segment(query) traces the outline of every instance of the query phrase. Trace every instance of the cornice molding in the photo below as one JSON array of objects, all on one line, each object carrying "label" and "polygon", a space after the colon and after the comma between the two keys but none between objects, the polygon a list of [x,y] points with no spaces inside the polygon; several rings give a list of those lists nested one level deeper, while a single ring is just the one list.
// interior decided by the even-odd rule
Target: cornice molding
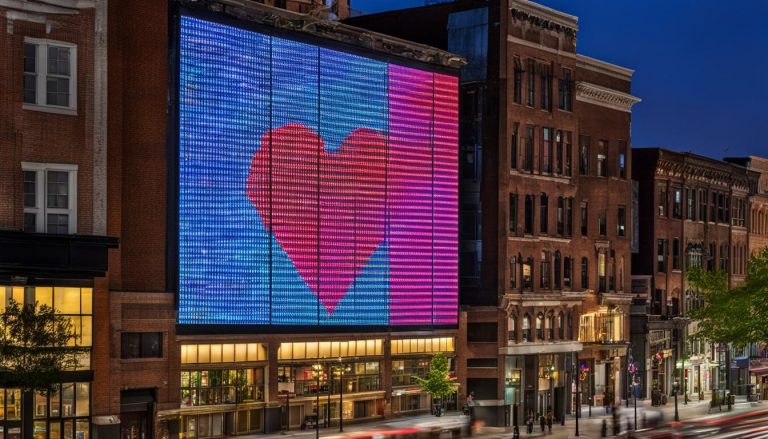
[{"label": "cornice molding", "polygon": [[78,14],[80,9],[89,9],[95,7],[94,0],[0,0],[0,7],[19,11],[35,13],[50,14]]},{"label": "cornice molding", "polygon": [[458,69],[467,64],[464,57],[426,45],[352,26],[323,16],[323,11],[307,14],[302,14],[249,1],[237,0],[211,0],[203,2],[196,0],[173,0],[178,4],[193,9],[205,9],[241,20],[259,23],[276,28],[307,34],[385,53],[407,59]]},{"label": "cornice molding", "polygon": [[555,30],[563,33],[571,37],[575,37],[578,30],[578,17],[526,0],[510,0],[509,5],[510,11],[512,16],[520,20],[526,20],[539,27],[550,30]]},{"label": "cornice molding", "polygon": [[589,70],[624,80],[630,81],[634,73],[634,70],[594,58],[579,54],[577,56],[577,67]]},{"label": "cornice molding", "polygon": [[669,177],[685,179],[687,181],[697,181],[704,184],[717,185],[747,194],[754,191],[760,174],[737,165],[696,155],[691,153],[683,153],[661,150],[657,161],[655,174],[660,177],[669,178]]},{"label": "cornice molding", "polygon": [[641,101],[641,99],[632,95],[591,83],[581,81],[576,83],[576,100],[583,102],[601,106],[624,112],[631,113],[631,109],[633,105]]}]

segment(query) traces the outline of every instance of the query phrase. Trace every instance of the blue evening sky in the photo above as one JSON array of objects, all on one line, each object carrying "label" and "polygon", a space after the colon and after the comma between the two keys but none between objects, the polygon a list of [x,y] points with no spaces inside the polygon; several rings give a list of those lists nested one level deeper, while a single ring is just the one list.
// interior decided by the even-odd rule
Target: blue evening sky
[{"label": "blue evening sky", "polygon": [[[764,18],[768,15],[768,0],[539,0],[541,4],[578,16],[579,26],[577,49],[579,53],[634,69],[633,94],[644,100],[633,109],[632,142],[634,146],[662,146],[681,151],[690,151],[713,157],[755,155],[768,156],[768,33]],[[424,0],[351,0],[352,8],[368,13],[424,5]]]}]

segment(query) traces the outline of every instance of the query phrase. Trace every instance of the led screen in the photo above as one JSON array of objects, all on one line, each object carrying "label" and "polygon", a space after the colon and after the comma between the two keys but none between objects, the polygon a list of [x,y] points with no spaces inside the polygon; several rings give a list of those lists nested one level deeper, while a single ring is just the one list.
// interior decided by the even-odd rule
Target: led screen
[{"label": "led screen", "polygon": [[347,325],[396,326],[455,325],[457,321],[457,78],[451,76],[394,64],[293,40],[184,16],[180,23],[178,130],[179,226],[179,323],[298,326]]}]

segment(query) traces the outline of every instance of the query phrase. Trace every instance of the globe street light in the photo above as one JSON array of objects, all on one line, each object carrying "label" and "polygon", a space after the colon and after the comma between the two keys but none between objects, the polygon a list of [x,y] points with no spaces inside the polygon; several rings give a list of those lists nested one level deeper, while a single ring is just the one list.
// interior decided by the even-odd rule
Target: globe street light
[{"label": "globe street light", "polygon": [[316,364],[312,366],[312,367],[316,380],[316,419],[315,423],[316,435],[316,439],[320,438],[319,429],[320,399],[320,378],[322,374],[323,370],[323,366],[320,364]]}]

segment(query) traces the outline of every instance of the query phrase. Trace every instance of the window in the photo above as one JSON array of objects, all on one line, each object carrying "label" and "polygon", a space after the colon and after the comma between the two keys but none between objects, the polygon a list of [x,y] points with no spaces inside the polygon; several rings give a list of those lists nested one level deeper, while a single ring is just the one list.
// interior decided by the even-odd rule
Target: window
[{"label": "window", "polygon": [[515,289],[517,288],[517,257],[512,256],[509,260],[510,278],[510,288],[514,290]]},{"label": "window", "polygon": [[523,265],[522,270],[522,286],[524,290],[532,291],[533,287],[532,288],[533,282],[532,284],[533,274],[533,266],[534,262],[532,257],[528,257]]},{"label": "window", "polygon": [[510,150],[510,169],[517,169],[518,143],[519,138],[518,135],[519,127],[519,123],[514,123],[512,131]]},{"label": "window", "polygon": [[536,322],[536,339],[539,340],[544,340],[544,317],[541,313],[537,315]]},{"label": "window", "polygon": [[606,292],[606,254],[604,250],[598,253],[597,264],[598,286],[598,291],[602,293]]},{"label": "window", "polygon": [[472,342],[496,342],[498,335],[498,322],[471,322],[467,324],[467,341]]},{"label": "window", "polygon": [[563,338],[564,340],[564,316],[562,312],[560,312],[558,316],[557,322],[558,330],[558,338],[562,340]]},{"label": "window", "polygon": [[665,183],[661,183],[657,185],[658,189],[658,212],[659,216],[663,217],[667,215],[666,209],[668,204],[667,197],[667,189]]},{"label": "window", "polygon": [[550,289],[550,270],[549,253],[542,250],[540,265],[541,263],[540,284],[540,288],[545,289]]},{"label": "window", "polygon": [[716,262],[716,246],[715,242],[711,242],[709,246],[709,251],[707,255],[707,270],[710,271],[714,271]]},{"label": "window", "polygon": [[561,267],[562,263],[561,254],[559,251],[556,251],[554,257],[554,290],[561,290],[562,286],[561,279]]},{"label": "window", "polygon": [[[180,397],[182,407],[186,407],[236,403],[250,401],[263,401],[265,396],[264,389],[265,381],[264,368],[249,368],[242,369],[183,370],[180,373]],[[302,395],[310,393],[310,387],[315,393],[317,388],[303,380],[294,379],[296,393]],[[345,374],[345,379],[355,379],[360,368],[355,366],[361,363],[353,363],[345,366],[349,368],[350,372]],[[321,381],[321,389],[328,384]]]},{"label": "window", "polygon": [[728,212],[729,197],[723,193],[718,193],[718,213],[717,217],[719,223],[729,223]]},{"label": "window", "polygon": [[65,234],[76,233],[77,226],[76,209],[76,195],[77,165],[72,165],[22,162],[24,199],[24,231],[31,232]]},{"label": "window", "polygon": [[544,234],[548,233],[548,196],[543,193],[540,196],[540,233]]},{"label": "window", "polygon": [[602,236],[606,236],[607,232],[607,224],[606,211],[604,210],[602,211],[601,211],[598,217],[598,225],[599,235]]},{"label": "window", "polygon": [[682,188],[673,188],[673,218],[678,219],[682,218]]},{"label": "window", "polygon": [[619,153],[618,154],[618,161],[619,177],[623,179],[627,179],[626,166],[626,159],[627,143],[624,141],[619,141],[618,144]]},{"label": "window", "polygon": [[617,211],[617,235],[621,237],[626,236],[626,206],[618,206]]},{"label": "window", "polygon": [[727,273],[728,272],[728,253],[729,249],[727,245],[728,244],[722,243],[720,246],[719,252],[720,262],[719,269]]},{"label": "window", "polygon": [[46,106],[69,110],[74,110],[76,106],[76,45],[60,42],[27,38],[24,44],[24,65],[23,103],[29,105]]},{"label": "window", "polygon": [[696,200],[697,196],[695,188],[686,188],[686,220],[696,221]]},{"label": "window", "polygon": [[531,327],[530,316],[526,314],[523,318],[522,323],[522,341],[525,342],[531,341]]},{"label": "window", "polygon": [[581,288],[585,290],[589,288],[588,261],[588,257],[582,257],[581,262]]},{"label": "window", "polygon": [[162,358],[162,343],[163,337],[161,332],[148,332],[144,333],[128,332],[123,332],[121,335],[121,359],[144,358]]},{"label": "window", "polygon": [[580,139],[580,175],[588,175],[589,171],[589,148],[590,138],[587,136],[580,136],[579,141]]},{"label": "window", "polygon": [[581,205],[581,236],[587,236],[588,232],[588,207],[587,202],[582,202]]},{"label": "window", "polygon": [[552,111],[552,73],[551,66],[547,65],[540,65],[541,99],[541,109],[548,111]]},{"label": "window", "polygon": [[572,73],[570,69],[562,68],[562,77],[559,81],[559,109],[567,111],[572,111]]},{"label": "window", "polygon": [[572,275],[572,258],[566,257],[563,260],[563,285],[565,289],[570,289],[572,285],[571,283]]},{"label": "window", "polygon": [[518,198],[517,194],[509,194],[509,231],[510,235],[517,235],[517,226],[518,204]]},{"label": "window", "polygon": [[686,268],[689,269],[696,267],[697,268],[702,268],[703,253],[703,249],[701,245],[688,244],[686,252],[687,254]]},{"label": "window", "polygon": [[666,254],[666,241],[662,239],[657,239],[657,271],[662,273],[666,272],[666,262],[665,258]]},{"label": "window", "polygon": [[552,171],[553,150],[552,141],[552,134],[553,128],[542,127],[542,133],[540,157],[540,172],[545,173],[551,173]]},{"label": "window", "polygon": [[558,197],[557,200],[556,223],[557,231],[557,235],[562,236],[564,233],[564,208],[565,203],[563,197]]},{"label": "window", "polygon": [[717,212],[717,206],[718,196],[717,192],[711,191],[711,197],[710,214],[709,221],[714,223],[716,222],[718,217]]},{"label": "window", "polygon": [[521,103],[522,83],[522,76],[523,72],[522,65],[520,57],[514,56],[514,88],[513,97],[514,103],[519,104]]},{"label": "window", "polygon": [[547,335],[548,339],[550,340],[554,340],[555,336],[554,329],[554,316],[555,315],[550,312],[547,317],[546,323]]},{"label": "window", "polygon": [[562,167],[563,161],[562,162],[563,154],[563,146],[564,136],[562,130],[557,130],[555,139],[556,143],[556,150],[554,156],[554,174],[558,175],[562,175],[563,171]]},{"label": "window", "polygon": [[565,175],[569,177],[572,176],[572,132],[565,132],[565,143],[566,141],[565,150]]},{"label": "window", "polygon": [[517,338],[517,334],[516,319],[513,315],[508,318],[508,340],[514,342],[516,342]]},{"label": "window", "polygon": [[672,270],[680,270],[680,242],[678,238],[673,239],[672,252]]},{"label": "window", "polygon": [[565,198],[565,225],[566,223],[565,232],[565,236],[569,237],[572,236],[573,224],[573,198]]},{"label": "window", "polygon": [[707,222],[707,199],[708,201],[707,191],[703,189],[699,190],[699,221]]},{"label": "window", "polygon": [[597,176],[604,177],[606,176],[606,156],[603,154],[598,154],[597,157]]},{"label": "window", "polygon": [[534,155],[534,126],[527,126],[526,129],[525,147],[524,156],[524,170],[531,172],[533,171]]},{"label": "window", "polygon": [[530,195],[525,195],[524,218],[524,233],[529,235],[533,234],[533,222],[534,196]]},{"label": "window", "polygon": [[528,59],[527,62],[526,76],[527,94],[527,105],[533,107],[535,104],[535,96],[534,94],[535,86],[534,82],[535,62],[533,59]]}]

